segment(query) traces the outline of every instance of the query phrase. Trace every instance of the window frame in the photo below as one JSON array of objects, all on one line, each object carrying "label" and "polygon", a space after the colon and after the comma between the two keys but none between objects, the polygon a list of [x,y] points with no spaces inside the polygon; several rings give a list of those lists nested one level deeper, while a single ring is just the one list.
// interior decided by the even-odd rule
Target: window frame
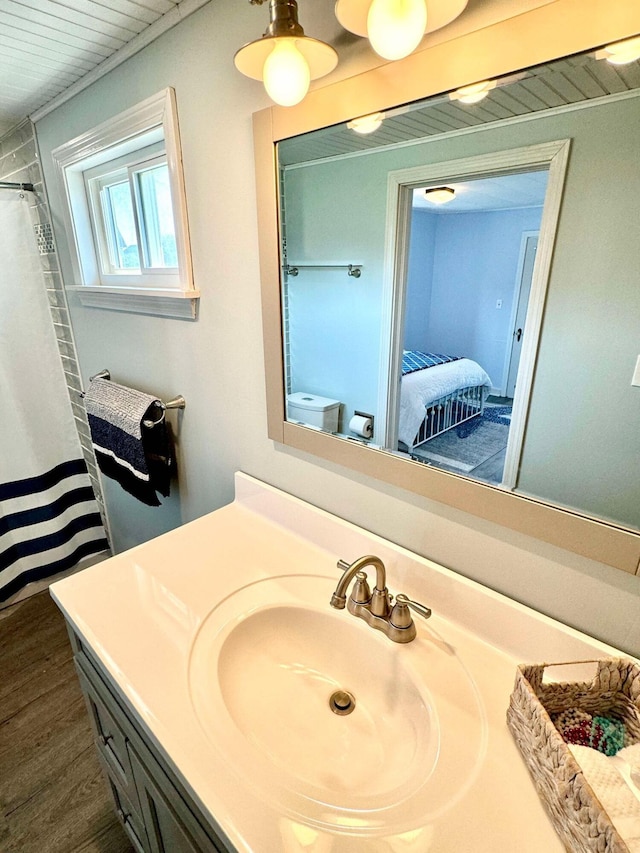
[{"label": "window frame", "polygon": [[[83,171],[84,188],[88,201],[89,215],[100,281],[103,286],[158,287],[179,287],[179,266],[169,267],[156,267],[146,264],[146,249],[148,241],[144,220],[143,205],[137,175],[160,165],[168,165],[165,148],[158,143],[135,152]],[[109,239],[110,223],[105,213],[102,191],[117,182],[128,184],[131,197],[137,243],[141,260],[137,273],[114,265],[111,258],[112,252]]]},{"label": "window frame", "polygon": [[[180,143],[174,89],[168,88],[53,150],[52,155],[63,200],[63,220],[71,252],[73,283],[67,285],[67,290],[77,293],[83,305],[190,319],[195,319],[200,293],[194,286]],[[178,263],[178,267],[169,269],[147,268],[144,273],[102,273],[98,237],[93,223],[91,193],[87,192],[86,176],[115,170],[125,162],[128,169],[159,157],[165,157],[169,176]]]}]

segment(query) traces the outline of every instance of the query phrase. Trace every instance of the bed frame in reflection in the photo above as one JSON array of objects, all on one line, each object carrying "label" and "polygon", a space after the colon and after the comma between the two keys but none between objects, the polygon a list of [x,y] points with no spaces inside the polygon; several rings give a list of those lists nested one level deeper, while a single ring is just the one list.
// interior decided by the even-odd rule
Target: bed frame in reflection
[{"label": "bed frame in reflection", "polygon": [[473,386],[460,389],[435,401],[427,406],[425,418],[419,429],[413,444],[414,448],[469,420],[482,415],[484,408],[484,401],[483,386]]}]

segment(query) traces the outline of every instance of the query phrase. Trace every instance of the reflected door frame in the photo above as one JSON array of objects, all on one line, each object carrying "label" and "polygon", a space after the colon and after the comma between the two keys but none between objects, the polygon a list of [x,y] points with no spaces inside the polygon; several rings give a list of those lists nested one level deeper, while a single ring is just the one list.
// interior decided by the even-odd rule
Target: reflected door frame
[{"label": "reflected door frame", "polygon": [[505,385],[501,396],[514,397],[522,349],[522,338],[526,333],[526,321],[528,310],[532,279],[539,236],[539,230],[531,230],[522,232],[521,244],[517,271],[515,292],[512,315],[510,323],[511,335],[511,342],[507,352],[503,374]]},{"label": "reflected door frame", "polygon": [[516,485],[542,320],[545,299],[571,141],[564,139],[516,149],[511,149],[474,157],[425,165],[389,172],[387,190],[386,233],[380,351],[381,357],[379,404],[380,423],[384,424],[384,434],[380,440],[384,448],[397,450],[401,368],[412,199],[414,189],[427,183],[442,183],[484,177],[492,177],[545,168],[549,173],[527,314],[528,333],[523,340],[518,383],[514,399],[503,477],[501,488],[512,490]]}]

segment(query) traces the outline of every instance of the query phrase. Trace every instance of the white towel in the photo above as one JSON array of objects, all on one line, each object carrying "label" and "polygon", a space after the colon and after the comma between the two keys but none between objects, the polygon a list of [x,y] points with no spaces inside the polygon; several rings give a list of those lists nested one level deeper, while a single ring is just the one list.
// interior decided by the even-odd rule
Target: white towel
[{"label": "white towel", "polygon": [[636,797],[640,800],[640,743],[621,749],[615,756],[615,762],[618,769]]},{"label": "white towel", "polygon": [[[640,800],[636,797],[616,766],[616,756],[608,757],[596,750],[585,746],[569,744],[568,746],[583,772],[586,780],[601,803],[614,826],[629,848],[630,853],[640,853]],[[624,750],[618,752],[619,756]]]}]

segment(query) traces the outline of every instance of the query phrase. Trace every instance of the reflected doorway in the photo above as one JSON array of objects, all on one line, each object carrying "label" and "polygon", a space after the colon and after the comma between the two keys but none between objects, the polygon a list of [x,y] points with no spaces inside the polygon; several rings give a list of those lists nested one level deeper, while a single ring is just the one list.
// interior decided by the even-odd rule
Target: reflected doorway
[{"label": "reflected doorway", "polygon": [[[517,460],[507,465],[507,453],[520,455],[520,445],[509,441],[515,417],[524,417],[525,408],[513,410],[519,369],[533,369],[526,361],[535,355],[523,349],[538,239],[547,184],[547,171],[537,170],[493,177],[481,177],[447,183],[446,190],[433,196],[433,185],[413,187],[408,229],[402,319],[402,360],[399,392],[398,451],[421,463],[497,485],[514,487],[508,479],[517,468]],[[522,435],[522,425],[514,424]]]}]

